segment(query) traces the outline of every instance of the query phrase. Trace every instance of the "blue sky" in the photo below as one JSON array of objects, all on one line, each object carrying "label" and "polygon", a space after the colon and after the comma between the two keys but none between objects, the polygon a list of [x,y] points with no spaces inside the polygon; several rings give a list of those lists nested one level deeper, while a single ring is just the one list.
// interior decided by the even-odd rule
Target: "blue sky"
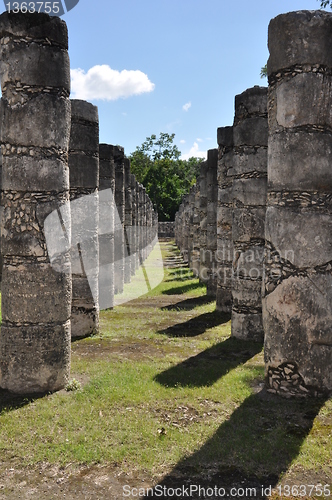
[{"label": "blue sky", "polygon": [[126,154],[130,154],[148,136],[162,132],[175,133],[175,141],[183,155],[203,153],[216,146],[217,127],[231,125],[233,120],[234,96],[255,85],[267,85],[267,81],[260,78],[260,69],[268,59],[267,32],[269,20],[279,14],[294,10],[319,8],[319,2],[315,0],[131,0],[80,0],[79,4],[62,18],[67,22],[69,33],[69,49],[72,73],[72,97],[85,98],[99,107],[100,141],[124,146]]}]

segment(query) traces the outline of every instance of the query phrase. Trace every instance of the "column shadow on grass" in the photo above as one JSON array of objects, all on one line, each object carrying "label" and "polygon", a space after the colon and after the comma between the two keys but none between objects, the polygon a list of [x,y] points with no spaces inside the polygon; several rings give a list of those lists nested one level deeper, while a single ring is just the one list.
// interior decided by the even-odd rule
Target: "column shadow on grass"
[{"label": "column shadow on grass", "polygon": [[38,399],[45,397],[48,393],[37,393],[24,395],[16,394],[4,389],[0,389],[0,413],[5,412],[9,412],[23,407],[29,404]]},{"label": "column shadow on grass", "polygon": [[[163,289],[162,294],[167,295],[171,295],[184,294],[197,289],[201,289],[203,285],[197,281],[195,282],[190,282],[177,287],[174,287],[168,290],[164,290]],[[171,280],[169,281],[173,281],[175,280]],[[186,279],[185,282],[187,281]]]},{"label": "column shadow on grass", "polygon": [[[264,389],[260,393],[249,396],[218,429],[215,433],[198,451],[180,461],[169,475],[168,475],[157,485],[163,488],[180,488],[198,485],[202,488],[225,488],[225,497],[247,499],[257,498],[264,499],[270,498],[269,491],[262,492],[262,488],[276,487],[279,480],[299,454],[301,447],[312,427],[315,418],[326,399],[315,399],[291,400],[268,394]],[[190,498],[220,498],[221,496],[204,495],[201,489],[201,495],[193,494]],[[231,488],[242,488],[237,495],[231,494]],[[321,478],[312,484],[326,480],[321,473]],[[161,498],[171,498],[170,494],[164,494]],[[187,498],[185,494],[176,497],[180,499]]]},{"label": "column shadow on grass", "polygon": [[[227,323],[231,319],[231,315],[228,313],[223,313],[215,310],[195,317],[183,323],[178,323],[167,328],[162,330],[158,331],[158,333],[165,334],[172,337],[193,337],[198,336],[202,334],[208,329]],[[175,309],[179,306],[177,304],[170,306]],[[196,299],[202,299],[200,297]]]},{"label": "column shadow on grass", "polygon": [[194,309],[199,306],[206,305],[211,304],[209,303],[215,302],[215,298],[207,296],[208,295],[202,295],[202,296],[190,298],[184,300],[177,303],[162,307],[161,309],[170,311],[175,310],[190,310]]},{"label": "column shadow on grass", "polygon": [[261,351],[263,347],[261,343],[243,341],[233,338],[229,338],[203,351],[195,356],[193,356],[178,364],[156,375],[154,379],[160,384],[166,387],[176,387],[180,386],[193,387],[199,387],[210,386],[230,371],[236,368],[238,365],[243,364]]}]

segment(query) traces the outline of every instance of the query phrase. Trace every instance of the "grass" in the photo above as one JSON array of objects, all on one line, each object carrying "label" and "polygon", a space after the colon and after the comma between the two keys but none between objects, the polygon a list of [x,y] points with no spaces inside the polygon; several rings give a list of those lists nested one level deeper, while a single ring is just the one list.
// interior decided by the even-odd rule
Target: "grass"
[{"label": "grass", "polygon": [[[101,313],[100,336],[75,342],[72,346],[72,378],[77,382],[75,391],[64,391],[39,398],[10,398],[2,393],[0,421],[0,452],[4,463],[17,462],[23,467],[45,462],[62,466],[69,464],[111,464],[124,471],[135,470],[138,478],[148,470],[154,476],[193,473],[206,474],[210,471],[240,471],[244,478],[252,476],[276,482],[316,474],[332,478],[332,400],[285,400],[262,392],[264,373],[262,345],[230,339],[230,318],[215,311],[215,303],[205,297],[205,289],[185,267],[166,268],[163,282],[155,289],[134,301]],[[162,250],[164,259],[179,257],[175,246],[164,244]]]}]

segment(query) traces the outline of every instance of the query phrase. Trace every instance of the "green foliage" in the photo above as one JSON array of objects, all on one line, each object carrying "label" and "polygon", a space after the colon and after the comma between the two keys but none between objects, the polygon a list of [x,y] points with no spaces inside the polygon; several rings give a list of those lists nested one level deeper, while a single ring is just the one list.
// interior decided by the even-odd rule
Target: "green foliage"
[{"label": "green foliage", "polygon": [[70,380],[66,386],[65,389],[67,392],[76,391],[80,389],[81,389],[81,385],[79,381],[78,381],[74,378]]},{"label": "green foliage", "polygon": [[317,0],[320,1],[321,7],[321,8],[325,8],[328,7],[332,8],[332,1],[326,0]]},{"label": "green foliage", "polygon": [[131,170],[135,175],[138,181],[144,185],[150,198],[157,209],[160,221],[173,221],[184,194],[188,193],[191,186],[195,184],[197,175],[199,175],[201,159],[192,157],[188,160],[180,160],[181,153],[174,143],[175,134],[161,133],[158,139],[156,135],[147,138],[142,145],[137,147],[130,157],[131,163]]},{"label": "green foliage", "polygon": [[261,68],[261,70],[260,77],[263,78],[267,78],[268,74],[267,76],[267,64]]}]

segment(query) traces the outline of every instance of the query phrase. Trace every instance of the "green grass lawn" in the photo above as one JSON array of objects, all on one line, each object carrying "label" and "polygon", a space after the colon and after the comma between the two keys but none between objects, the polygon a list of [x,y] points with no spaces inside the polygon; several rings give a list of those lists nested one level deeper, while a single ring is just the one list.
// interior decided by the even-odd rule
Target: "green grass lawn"
[{"label": "green grass lawn", "polygon": [[[114,464],[122,470],[136,470],[138,475],[149,470],[157,476],[188,468],[201,474],[206,470],[235,468],[244,474],[262,477],[273,475],[284,481],[290,477],[320,474],[325,477],[332,477],[332,400],[286,400],[263,392],[264,369],[262,345],[230,339],[230,318],[215,311],[215,303],[205,297],[206,289],[184,268],[166,268],[163,283],[142,298],[109,311],[101,312],[100,336],[75,342],[72,346],[72,377],[82,382],[79,390],[48,395],[41,398],[9,398],[7,394],[2,394],[0,421],[0,450],[3,462],[17,461],[24,467],[43,462],[60,465],[73,464]],[[163,257],[178,255],[174,245],[163,244]]]}]

